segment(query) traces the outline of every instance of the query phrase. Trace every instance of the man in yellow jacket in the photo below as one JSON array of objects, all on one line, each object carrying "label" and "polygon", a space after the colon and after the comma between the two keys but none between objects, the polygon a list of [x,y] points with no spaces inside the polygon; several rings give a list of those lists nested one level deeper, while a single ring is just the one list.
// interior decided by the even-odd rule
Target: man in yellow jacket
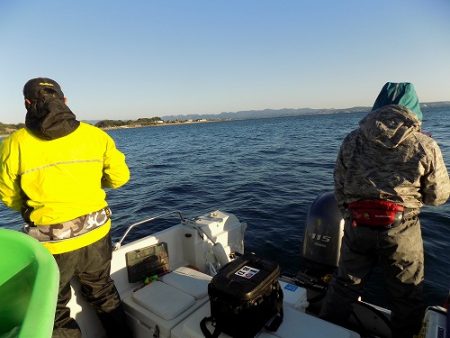
[{"label": "man in yellow jacket", "polygon": [[119,295],[110,276],[110,270],[112,250],[110,231],[111,226],[110,213],[103,188],[119,188],[129,180],[130,174],[123,154],[117,149],[113,140],[109,135],[98,128],[79,121],[66,104],[66,100],[59,84],[49,78],[35,78],[26,83],[23,90],[27,112],[25,126],[8,137],[0,145],[1,164],[0,169],[0,198],[6,206],[21,212],[26,223],[25,232],[37,239],[54,255],[60,270],[60,285],[53,337],[81,337],[81,332],[75,320],[71,318],[67,304],[71,296],[70,281],[75,275],[80,281],[83,295],[94,306],[109,337],[131,337],[127,327]]}]

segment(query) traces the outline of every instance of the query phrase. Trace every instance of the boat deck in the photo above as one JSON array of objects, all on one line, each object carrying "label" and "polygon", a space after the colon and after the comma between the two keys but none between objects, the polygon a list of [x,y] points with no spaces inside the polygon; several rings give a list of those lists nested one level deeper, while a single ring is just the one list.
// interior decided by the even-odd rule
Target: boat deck
[{"label": "boat deck", "polygon": [[[179,224],[116,248],[113,254],[111,275],[122,298],[125,311],[134,332],[135,338],[204,338],[199,324],[203,318],[210,316],[210,304],[208,292],[208,285],[216,271],[226,264],[223,260],[235,253],[244,254],[244,236],[246,224],[240,221],[233,215],[219,211],[215,211],[188,221],[184,219]],[[279,281],[283,292],[283,321],[277,331],[273,332],[262,329],[255,337],[266,338],[330,338],[354,338],[361,337],[358,333],[320,319],[306,311],[308,305],[306,288],[300,286],[287,277]],[[130,281],[129,268],[127,264],[127,254],[139,252],[162,243],[167,246],[168,273],[152,278],[150,283],[141,278],[138,282]],[[103,329],[92,307],[81,297],[79,285],[74,280],[73,287],[73,296],[69,304],[72,313],[82,329],[83,337],[90,338],[105,338]],[[386,310],[361,302],[353,307],[360,323],[365,323],[364,329],[369,329],[378,337],[390,337],[389,319],[383,314]],[[430,308],[427,312],[424,326],[426,330],[424,337],[429,338],[444,330],[447,312],[440,308]],[[230,338],[225,334],[221,333],[220,338]],[[208,328],[212,333],[214,328],[208,323]]]},{"label": "boat deck", "polygon": [[[212,277],[188,267],[182,267],[162,277],[157,281],[151,283],[135,291],[124,300],[125,309],[135,332],[137,338],[152,337],[156,336],[176,338],[200,338],[204,337],[200,327],[200,321],[204,318],[210,316],[210,305],[208,295],[208,283]],[[312,332],[316,338],[357,338],[359,334],[309,315],[305,311],[307,305],[305,289],[284,282],[280,282],[284,295],[284,318],[282,324],[275,333],[263,329],[256,337],[271,337],[288,338],[311,337]],[[214,332],[214,327],[207,323],[209,331]],[[225,338],[230,336],[223,333],[219,336]]]}]

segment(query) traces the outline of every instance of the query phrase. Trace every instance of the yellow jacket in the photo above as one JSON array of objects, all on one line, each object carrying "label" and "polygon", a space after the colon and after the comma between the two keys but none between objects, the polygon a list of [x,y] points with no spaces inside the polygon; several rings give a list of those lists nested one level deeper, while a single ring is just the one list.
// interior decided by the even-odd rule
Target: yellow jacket
[{"label": "yellow jacket", "polygon": [[[2,164],[0,168],[0,198],[5,205],[19,211],[29,207],[31,211],[29,218],[36,225],[50,225],[65,222],[101,209],[107,206],[105,188],[117,188],[125,184],[129,180],[130,174],[125,161],[125,156],[117,149],[113,140],[109,135],[98,128],[88,124],[81,122],[78,128],[66,136],[52,140],[43,140],[35,136],[25,128],[18,130],[0,143],[0,153]],[[107,224],[80,236],[57,242],[46,242],[42,243],[53,253],[58,253],[70,251],[83,247],[99,240],[110,231],[110,221]]]}]

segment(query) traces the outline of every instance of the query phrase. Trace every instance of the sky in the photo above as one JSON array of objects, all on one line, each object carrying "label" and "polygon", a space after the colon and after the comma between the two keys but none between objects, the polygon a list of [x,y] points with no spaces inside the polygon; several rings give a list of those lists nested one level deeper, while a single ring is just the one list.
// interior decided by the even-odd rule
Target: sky
[{"label": "sky", "polygon": [[33,77],[49,77],[59,82],[68,100],[68,105],[80,120],[128,119],[184,114],[215,114],[248,110],[292,108],[342,108],[372,105],[384,82],[413,82],[421,102],[450,101],[450,0],[444,0],[138,0],[82,0],[72,1],[50,0],[1,0],[0,5],[0,123],[19,123],[24,121],[25,113],[22,92],[23,85]]}]

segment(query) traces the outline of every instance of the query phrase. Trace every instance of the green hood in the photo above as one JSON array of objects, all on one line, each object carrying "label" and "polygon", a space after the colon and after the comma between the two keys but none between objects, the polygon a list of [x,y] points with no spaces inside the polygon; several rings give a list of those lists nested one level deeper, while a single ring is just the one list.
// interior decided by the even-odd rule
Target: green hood
[{"label": "green hood", "polygon": [[409,111],[413,114],[421,121],[423,116],[420,107],[418,98],[413,85],[410,83],[397,83],[387,82],[383,87],[380,92],[373,106],[372,111],[376,110],[384,106],[394,104],[406,107]]}]

